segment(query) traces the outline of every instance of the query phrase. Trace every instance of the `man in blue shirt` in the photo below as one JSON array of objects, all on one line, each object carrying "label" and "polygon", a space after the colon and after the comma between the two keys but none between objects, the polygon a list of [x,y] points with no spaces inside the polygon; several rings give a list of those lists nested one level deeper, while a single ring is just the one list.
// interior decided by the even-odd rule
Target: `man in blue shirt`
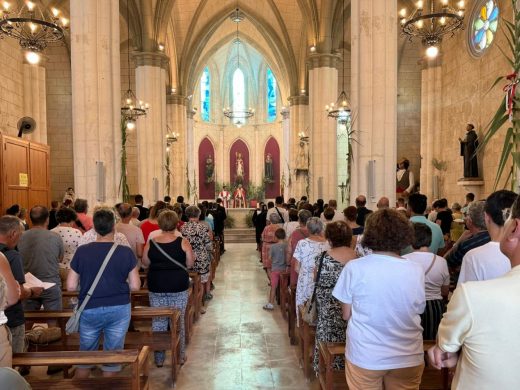
[{"label": "man in blue shirt", "polygon": [[441,229],[439,225],[427,219],[424,215],[427,205],[427,198],[424,194],[415,193],[411,194],[408,200],[408,210],[411,214],[410,222],[415,223],[422,223],[428,226],[432,233],[432,239],[431,244],[429,247],[429,252],[437,254],[439,251],[439,249],[444,248],[445,244],[443,234]]}]

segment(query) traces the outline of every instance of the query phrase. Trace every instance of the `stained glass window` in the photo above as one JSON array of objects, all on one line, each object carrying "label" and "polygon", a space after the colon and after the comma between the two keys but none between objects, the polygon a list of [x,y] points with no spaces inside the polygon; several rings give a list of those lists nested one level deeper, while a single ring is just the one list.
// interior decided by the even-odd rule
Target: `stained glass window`
[{"label": "stained glass window", "polygon": [[208,67],[205,67],[201,79],[200,86],[201,108],[201,117],[203,121],[209,122],[210,118],[210,75]]},{"label": "stained glass window", "polygon": [[272,122],[276,119],[277,111],[276,102],[277,98],[276,85],[276,80],[272,71],[269,67],[267,70],[266,82],[267,86],[267,118],[268,122]]},{"label": "stained glass window", "polygon": [[[233,74],[233,100],[232,98],[233,104],[233,111],[244,111],[246,106],[245,101],[245,80],[244,75],[241,69],[237,68]],[[232,121],[236,124],[239,122],[243,122],[244,119],[236,118]]]},{"label": "stained glass window", "polygon": [[470,29],[470,48],[473,55],[480,56],[487,50],[494,40],[498,28],[499,8],[496,0],[482,0],[475,3],[475,8],[472,14]]}]

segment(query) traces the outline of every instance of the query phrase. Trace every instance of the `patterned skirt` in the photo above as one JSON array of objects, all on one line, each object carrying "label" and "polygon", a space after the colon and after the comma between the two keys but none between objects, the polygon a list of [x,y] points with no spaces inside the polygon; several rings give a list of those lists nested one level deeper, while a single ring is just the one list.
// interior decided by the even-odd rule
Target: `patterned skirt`
[{"label": "patterned skirt", "polygon": [[427,300],[425,310],[421,316],[421,325],[423,328],[423,340],[436,340],[437,333],[439,325],[445,310],[445,305],[442,299],[440,300]]}]

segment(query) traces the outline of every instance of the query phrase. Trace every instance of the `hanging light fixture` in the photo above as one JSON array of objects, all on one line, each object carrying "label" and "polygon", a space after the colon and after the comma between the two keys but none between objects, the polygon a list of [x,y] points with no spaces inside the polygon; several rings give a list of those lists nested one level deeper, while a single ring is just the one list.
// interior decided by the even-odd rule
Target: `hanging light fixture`
[{"label": "hanging light fixture", "polygon": [[15,11],[8,1],[3,1],[0,11],[0,37],[9,37],[17,39],[21,47],[27,51],[26,57],[29,63],[35,64],[39,62],[39,53],[43,51],[49,43],[63,40],[64,32],[68,27],[68,19],[60,16],[60,11],[54,7],[50,10],[42,10],[34,1],[26,1],[22,7]]},{"label": "hanging light fixture", "polygon": [[343,50],[343,68],[342,87],[342,91],[339,95],[336,101],[324,106],[328,114],[328,117],[333,118],[340,124],[346,125],[350,122],[351,112],[351,107],[349,99],[347,94],[345,90],[345,51],[346,53],[345,44],[345,38],[344,40],[345,32],[344,9],[344,0],[343,0],[342,19],[342,28],[343,36],[342,34]]},{"label": "hanging light fixture", "polygon": [[125,120],[127,129],[132,131],[136,126],[136,120],[140,117],[146,115],[149,108],[149,104],[137,99],[136,95],[131,88],[130,63],[130,32],[129,23],[130,25],[128,0],[127,1],[127,22],[128,44],[127,62],[128,68],[128,89],[124,95],[121,110],[122,117]]},{"label": "hanging light fixture", "polygon": [[[252,108],[239,107],[235,107],[233,103],[231,106],[223,109],[224,116],[232,120],[234,124],[238,127],[240,127],[246,123],[246,120],[254,116],[255,110]],[[237,44],[237,69],[241,68],[240,67],[240,49],[241,41],[239,37],[239,24],[244,18],[243,13],[239,9],[237,0],[237,7],[235,11],[231,16],[231,20],[236,24],[236,37],[233,43]]]},{"label": "hanging light fixture", "polygon": [[434,58],[438,55],[439,47],[443,37],[448,34],[454,35],[457,30],[462,30],[464,27],[463,23],[465,6],[464,0],[458,0],[456,8],[449,5],[451,0],[418,0],[415,4],[415,9],[408,15],[406,8],[400,9],[399,16],[403,34],[409,37],[410,41],[414,38],[420,38],[422,43],[426,48],[426,56],[429,58]]}]

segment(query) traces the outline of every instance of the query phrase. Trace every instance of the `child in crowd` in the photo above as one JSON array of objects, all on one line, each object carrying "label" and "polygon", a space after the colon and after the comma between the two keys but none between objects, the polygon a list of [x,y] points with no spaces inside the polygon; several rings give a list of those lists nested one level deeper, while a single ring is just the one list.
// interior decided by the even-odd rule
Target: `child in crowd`
[{"label": "child in crowd", "polygon": [[269,256],[271,259],[272,266],[271,273],[271,288],[269,298],[269,302],[263,306],[263,309],[268,310],[273,310],[274,306],[273,306],[275,294],[280,278],[280,273],[287,270],[286,257],[287,244],[285,240],[286,236],[285,229],[280,228],[275,231],[275,235],[277,242],[271,245],[269,252]]}]

